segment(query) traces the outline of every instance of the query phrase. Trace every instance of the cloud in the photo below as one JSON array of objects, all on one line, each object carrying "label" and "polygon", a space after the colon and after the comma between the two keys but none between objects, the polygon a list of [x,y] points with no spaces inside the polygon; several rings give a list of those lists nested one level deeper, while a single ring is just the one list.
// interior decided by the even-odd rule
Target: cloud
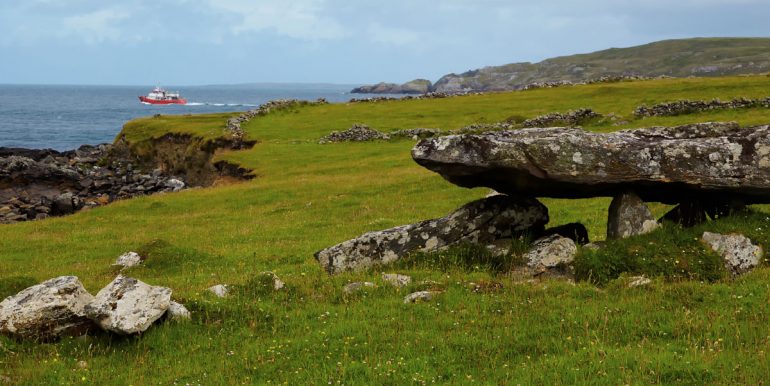
[{"label": "cloud", "polygon": [[122,37],[122,30],[116,25],[120,21],[128,18],[132,15],[125,10],[113,9],[103,9],[87,13],[66,17],[62,21],[62,27],[61,34],[65,36],[76,36],[81,38],[90,44],[100,43],[107,40],[116,40]]},{"label": "cloud", "polygon": [[384,26],[378,23],[373,23],[367,27],[367,33],[370,39],[374,42],[388,45],[399,46],[403,46],[411,44],[418,41],[420,36],[417,32],[408,29],[391,27]]},{"label": "cloud", "polygon": [[208,7],[215,11],[224,13],[231,18],[239,20],[230,26],[230,31],[235,35],[251,32],[271,31],[279,35],[305,40],[320,40],[339,39],[348,35],[346,29],[332,17],[325,15],[325,1],[321,0],[264,1],[236,0],[207,0]]}]

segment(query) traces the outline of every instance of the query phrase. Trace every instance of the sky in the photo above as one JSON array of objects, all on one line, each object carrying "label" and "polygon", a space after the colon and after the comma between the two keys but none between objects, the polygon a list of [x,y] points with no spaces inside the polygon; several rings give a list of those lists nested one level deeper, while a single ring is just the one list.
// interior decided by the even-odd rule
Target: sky
[{"label": "sky", "polygon": [[665,39],[714,36],[743,36],[770,37],[770,0],[542,0],[538,1],[496,0],[109,0],[0,0],[0,84],[196,85],[254,83],[325,83],[358,84],[386,81],[401,83],[416,78],[439,79],[443,74],[515,62],[536,62],[550,57],[595,51],[612,47],[626,47]]}]

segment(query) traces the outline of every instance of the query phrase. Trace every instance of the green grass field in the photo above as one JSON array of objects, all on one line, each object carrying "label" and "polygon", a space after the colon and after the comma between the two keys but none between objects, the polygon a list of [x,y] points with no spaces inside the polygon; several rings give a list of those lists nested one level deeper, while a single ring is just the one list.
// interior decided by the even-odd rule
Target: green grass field
[{"label": "green grass field", "polygon": [[[218,153],[220,158],[254,169],[257,178],[247,182],[128,200],[61,218],[0,226],[0,298],[53,276],[76,275],[93,294],[115,277],[112,261],[126,250],[140,250],[150,256],[146,265],[128,273],[151,284],[167,286],[193,313],[192,323],[160,323],[138,337],[121,338],[104,334],[46,344],[19,342],[0,336],[0,374],[15,384],[416,384],[432,383],[527,384],[763,383],[770,372],[766,352],[770,351],[770,269],[761,268],[736,280],[726,279],[712,253],[696,241],[701,231],[741,232],[770,248],[770,207],[753,207],[751,213],[683,230],[668,227],[648,235],[610,244],[602,253],[580,252],[578,266],[590,281],[515,283],[505,271],[451,257],[329,277],[311,257],[315,251],[366,232],[440,216],[487,193],[486,189],[465,190],[414,164],[409,155],[413,140],[317,145],[319,137],[359,122],[384,131],[422,127],[456,129],[472,123],[525,119],[549,112],[588,107],[617,118],[593,121],[586,129],[597,131],[731,119],[745,125],[770,123],[770,109],[749,109],[637,120],[631,113],[636,106],[684,98],[699,99],[770,96],[770,76],[613,83],[428,100],[306,106],[258,117],[243,126],[249,138],[260,142],[251,150]],[[123,133],[134,144],[177,131],[212,140],[222,133],[227,115],[143,118],[127,123]],[[604,239],[608,198],[581,200],[542,200],[549,207],[552,226],[578,221],[587,225],[592,239]],[[404,305],[401,299],[419,284],[399,291],[380,282],[380,272],[398,272],[438,282],[445,291],[432,303]],[[287,284],[288,290],[275,293],[260,291],[249,280],[265,269],[275,271]],[[626,289],[624,268],[656,277],[651,287]],[[205,288],[221,282],[240,286],[235,296],[220,300],[204,292]],[[380,287],[355,295],[343,295],[342,285],[357,280],[376,281]],[[489,291],[473,292],[470,283],[483,283]],[[663,214],[668,207],[653,203],[654,214]]]}]

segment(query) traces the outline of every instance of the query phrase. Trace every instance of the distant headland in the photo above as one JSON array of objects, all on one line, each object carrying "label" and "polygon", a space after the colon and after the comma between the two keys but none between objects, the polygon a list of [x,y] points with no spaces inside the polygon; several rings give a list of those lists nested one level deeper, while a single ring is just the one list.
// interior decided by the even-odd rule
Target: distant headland
[{"label": "distant headland", "polygon": [[667,40],[626,48],[612,48],[591,53],[552,58],[536,63],[525,62],[486,67],[457,74],[447,74],[434,83],[425,79],[416,79],[403,84],[382,83],[354,88],[350,93],[399,94],[418,94],[430,92],[450,93],[476,91],[500,91],[517,90],[539,85],[579,83],[601,78],[650,77],[661,77],[720,76],[764,73],[770,71],[770,38],[693,38],[689,39]]}]

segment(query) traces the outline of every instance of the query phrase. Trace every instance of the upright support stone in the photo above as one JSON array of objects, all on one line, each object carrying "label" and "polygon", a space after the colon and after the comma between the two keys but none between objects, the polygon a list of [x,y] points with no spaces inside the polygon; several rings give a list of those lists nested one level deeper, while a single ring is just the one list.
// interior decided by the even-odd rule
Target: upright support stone
[{"label": "upright support stone", "polygon": [[613,198],[608,211],[607,234],[607,239],[620,239],[643,234],[648,233],[656,229],[659,225],[646,205],[634,192],[627,192]]},{"label": "upright support stone", "polygon": [[703,203],[697,200],[682,202],[667,213],[661,218],[661,221],[670,221],[685,227],[691,227],[707,221],[706,213]]}]

